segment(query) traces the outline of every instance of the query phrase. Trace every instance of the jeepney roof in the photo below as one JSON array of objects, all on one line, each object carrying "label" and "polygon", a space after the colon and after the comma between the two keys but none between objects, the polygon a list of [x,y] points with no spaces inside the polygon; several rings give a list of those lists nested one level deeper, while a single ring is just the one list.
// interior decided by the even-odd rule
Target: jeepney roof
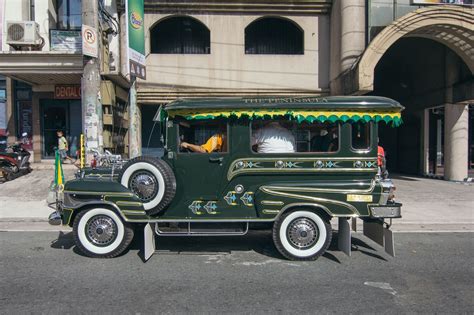
[{"label": "jeepney roof", "polygon": [[312,109],[357,110],[387,110],[399,112],[405,108],[394,100],[389,98],[376,96],[341,96],[319,97],[276,97],[259,97],[237,98],[206,98],[184,99],[179,99],[170,103],[165,106],[165,110],[169,111],[180,110],[200,110],[207,109],[212,110],[229,109]]},{"label": "jeepney roof", "polygon": [[405,108],[394,100],[385,97],[369,96],[343,96],[321,97],[279,97],[221,98],[181,99],[166,105],[164,109],[170,117],[178,116],[190,120],[225,118],[246,118],[250,119],[273,118],[283,118],[295,120],[300,123],[305,121],[311,123],[315,121],[323,122],[328,121],[333,122],[340,121],[344,122],[349,121],[372,121],[376,122],[383,121],[397,126],[401,124],[401,111]]}]

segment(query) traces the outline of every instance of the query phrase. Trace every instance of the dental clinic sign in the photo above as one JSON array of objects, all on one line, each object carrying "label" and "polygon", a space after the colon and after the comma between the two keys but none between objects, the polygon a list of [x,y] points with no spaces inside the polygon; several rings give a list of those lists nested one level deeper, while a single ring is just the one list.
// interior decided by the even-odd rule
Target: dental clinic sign
[{"label": "dental clinic sign", "polygon": [[129,68],[130,77],[137,77],[142,79],[146,79],[145,54],[145,41],[144,18],[144,0],[125,0],[126,5],[127,27],[127,40]]}]

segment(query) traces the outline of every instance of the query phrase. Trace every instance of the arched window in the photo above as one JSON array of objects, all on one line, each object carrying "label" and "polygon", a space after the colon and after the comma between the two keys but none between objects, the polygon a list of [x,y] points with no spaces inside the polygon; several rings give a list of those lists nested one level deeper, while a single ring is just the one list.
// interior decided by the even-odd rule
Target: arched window
[{"label": "arched window", "polygon": [[269,17],[256,20],[247,26],[245,30],[245,54],[286,54],[290,55],[299,54],[304,54],[304,31],[295,23],[286,19],[273,17]]},{"label": "arched window", "polygon": [[181,16],[168,18],[156,24],[150,31],[151,45],[151,53],[162,54],[210,54],[210,31],[204,24],[194,18]]}]

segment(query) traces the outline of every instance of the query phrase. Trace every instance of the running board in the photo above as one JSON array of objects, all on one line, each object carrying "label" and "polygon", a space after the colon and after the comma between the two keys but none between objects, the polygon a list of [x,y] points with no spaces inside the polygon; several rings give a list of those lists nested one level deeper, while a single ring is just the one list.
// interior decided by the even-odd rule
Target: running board
[{"label": "running board", "polygon": [[[185,223],[169,224],[168,226],[164,226],[159,223],[155,224],[155,233],[160,236],[238,236],[247,235],[249,228],[249,222],[241,223],[199,223],[187,222]],[[214,227],[216,224],[218,228]]]}]

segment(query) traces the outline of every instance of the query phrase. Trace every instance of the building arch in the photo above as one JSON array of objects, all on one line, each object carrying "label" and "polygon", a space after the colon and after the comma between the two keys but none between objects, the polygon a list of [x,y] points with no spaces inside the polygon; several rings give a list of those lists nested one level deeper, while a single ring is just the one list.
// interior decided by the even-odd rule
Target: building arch
[{"label": "building arch", "polygon": [[344,74],[342,81],[344,94],[363,94],[372,91],[374,87],[374,71],[377,64],[388,49],[396,42],[403,37],[420,37],[434,40],[445,45],[456,53],[464,62],[473,74],[474,72],[474,10],[470,8],[466,7],[444,5],[418,9],[398,19],[381,31],[368,46],[355,67],[349,72]]},{"label": "building arch", "polygon": [[203,22],[191,16],[183,15],[172,15],[159,20],[151,26],[149,30],[150,34],[150,54],[210,54],[211,50],[210,37],[210,30]]},{"label": "building arch", "polygon": [[277,16],[265,16],[256,19],[247,25],[245,29],[245,54],[272,54],[295,55],[304,54],[304,30],[294,21],[290,19]]}]

